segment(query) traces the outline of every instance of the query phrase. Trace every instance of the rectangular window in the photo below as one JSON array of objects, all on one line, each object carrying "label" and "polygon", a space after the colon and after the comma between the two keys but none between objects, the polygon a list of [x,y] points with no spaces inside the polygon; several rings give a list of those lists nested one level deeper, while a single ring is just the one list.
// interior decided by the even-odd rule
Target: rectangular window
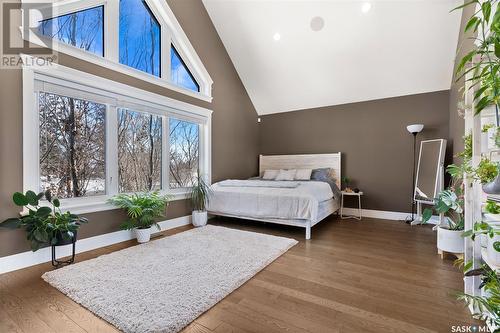
[{"label": "rectangular window", "polygon": [[181,188],[193,186],[198,173],[200,156],[199,151],[200,142],[199,137],[199,124],[171,118],[169,120],[169,129],[170,159],[169,172],[170,176],[169,183],[170,188]]},{"label": "rectangular window", "polygon": [[144,1],[132,0],[120,0],[119,11],[119,59],[121,63],[156,76],[160,78],[160,25]]},{"label": "rectangular window", "polygon": [[60,198],[70,198],[101,195],[105,193],[105,126],[106,106],[101,104],[90,101],[41,92],[38,99],[39,111],[39,143],[40,186],[42,191],[49,190]]},{"label": "rectangular window", "polygon": [[38,29],[39,33],[45,36],[56,39],[65,43],[104,57],[104,30],[103,26],[104,6],[96,7],[53,18],[41,21]]},{"label": "rectangular window", "polygon": [[23,186],[25,190],[49,190],[61,200],[62,208],[78,214],[114,208],[106,200],[117,194],[160,190],[162,194],[172,194],[174,199],[185,199],[199,171],[210,180],[210,143],[211,111],[203,108],[85,73],[70,71],[62,66],[48,70],[30,67],[23,68]]},{"label": "rectangular window", "polygon": [[118,156],[119,178],[119,192],[126,192],[148,191],[161,189],[161,183],[162,177],[161,173],[162,155],[162,118],[156,115],[132,111],[127,109],[118,109]]}]

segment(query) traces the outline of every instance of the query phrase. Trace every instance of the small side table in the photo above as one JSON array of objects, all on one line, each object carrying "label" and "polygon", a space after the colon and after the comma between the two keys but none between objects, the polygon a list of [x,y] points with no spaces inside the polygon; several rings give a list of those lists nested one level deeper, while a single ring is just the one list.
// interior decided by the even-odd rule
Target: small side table
[{"label": "small side table", "polygon": [[[362,194],[363,196],[363,192],[357,192],[359,193],[352,192],[348,192],[342,191],[340,213],[341,218],[344,219],[353,218],[361,221],[362,216],[361,199]],[[343,215],[344,201],[344,196],[357,196],[358,198],[358,208],[359,216],[347,216]]]}]

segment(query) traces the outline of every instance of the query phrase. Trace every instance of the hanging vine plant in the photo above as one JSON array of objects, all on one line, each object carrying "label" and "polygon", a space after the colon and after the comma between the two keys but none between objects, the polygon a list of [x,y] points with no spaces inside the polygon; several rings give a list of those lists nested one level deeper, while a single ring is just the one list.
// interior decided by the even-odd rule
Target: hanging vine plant
[{"label": "hanging vine plant", "polygon": [[500,6],[497,5],[500,0],[471,0],[453,10],[457,10],[469,6],[473,6],[477,9],[467,23],[463,32],[469,33],[473,33],[474,37],[468,37],[474,40],[474,48],[465,55],[460,61],[456,69],[457,81],[464,78],[468,85],[468,89],[474,89],[474,94],[475,114],[479,113],[488,106],[495,105],[497,127],[499,126],[500,84],[500,59]]}]

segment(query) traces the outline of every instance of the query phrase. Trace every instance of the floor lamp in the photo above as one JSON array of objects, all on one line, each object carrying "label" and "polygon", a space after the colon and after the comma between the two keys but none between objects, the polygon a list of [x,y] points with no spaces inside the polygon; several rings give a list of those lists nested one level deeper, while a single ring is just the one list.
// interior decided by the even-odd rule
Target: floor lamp
[{"label": "floor lamp", "polygon": [[423,130],[424,126],[423,124],[413,124],[406,127],[409,133],[413,135],[413,164],[412,185],[412,189],[411,200],[412,206],[411,219],[406,219],[407,224],[408,223],[414,221],[415,207],[415,202],[414,197],[415,189],[416,183],[415,185],[416,167],[416,140],[417,134],[421,132]]}]

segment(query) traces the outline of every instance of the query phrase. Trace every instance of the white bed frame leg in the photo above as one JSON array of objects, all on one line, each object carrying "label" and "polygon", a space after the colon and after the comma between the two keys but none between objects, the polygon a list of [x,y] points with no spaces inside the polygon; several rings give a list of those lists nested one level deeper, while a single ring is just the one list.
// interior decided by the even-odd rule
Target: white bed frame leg
[{"label": "white bed frame leg", "polygon": [[308,240],[311,238],[311,229],[310,222],[308,222],[306,226],[306,228],[305,239]]}]

